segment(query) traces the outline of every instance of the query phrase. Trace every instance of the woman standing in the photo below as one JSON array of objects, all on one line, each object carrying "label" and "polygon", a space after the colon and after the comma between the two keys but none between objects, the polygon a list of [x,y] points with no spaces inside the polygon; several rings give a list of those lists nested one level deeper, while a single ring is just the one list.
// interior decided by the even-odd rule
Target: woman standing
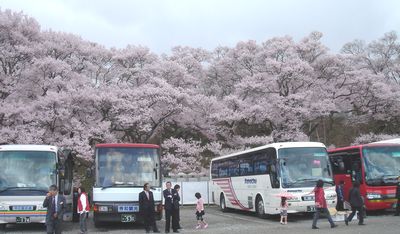
[{"label": "woman standing", "polygon": [[87,233],[87,226],[86,222],[87,218],[87,214],[90,210],[90,207],[87,194],[86,193],[84,188],[83,187],[79,187],[81,188],[78,188],[78,202],[77,211],[80,216],[80,234]]},{"label": "woman standing", "polygon": [[318,180],[316,184],[316,186],[313,191],[315,194],[315,200],[316,210],[314,214],[312,226],[312,229],[320,229],[316,226],[319,218],[320,212],[325,213],[332,228],[338,227],[337,226],[333,221],[328,210],[323,187],[324,183],[323,180]]}]

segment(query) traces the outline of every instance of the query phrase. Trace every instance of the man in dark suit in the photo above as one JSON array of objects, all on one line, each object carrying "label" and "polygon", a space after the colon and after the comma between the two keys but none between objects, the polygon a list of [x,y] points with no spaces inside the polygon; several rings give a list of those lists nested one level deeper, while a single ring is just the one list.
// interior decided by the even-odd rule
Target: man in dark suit
[{"label": "man in dark suit", "polygon": [[139,212],[143,219],[145,228],[146,229],[146,233],[149,233],[151,228],[153,228],[153,232],[158,233],[160,232],[157,227],[156,225],[155,218],[155,209],[153,193],[150,191],[150,187],[149,183],[145,183],[143,188],[144,190],[140,193],[139,194]]},{"label": "man in dark suit", "polygon": [[46,221],[46,230],[47,234],[60,234],[62,231],[62,225],[64,210],[66,205],[66,201],[64,196],[58,193],[58,189],[56,185],[51,185],[42,206],[47,208]]},{"label": "man in dark suit", "polygon": [[173,232],[178,233],[178,227],[175,227],[174,223],[175,224],[177,223],[175,219],[178,217],[174,216],[173,215],[173,194],[177,193],[171,187],[172,185],[170,181],[166,182],[166,189],[163,191],[164,201],[165,216],[166,222],[165,229],[165,233],[169,233],[170,229],[171,219],[172,216],[172,226]]},{"label": "man in dark suit", "polygon": [[179,196],[180,185],[176,184],[174,187],[175,194],[174,192],[173,197],[173,212],[172,217],[173,223],[172,225],[174,230],[181,229],[182,229],[179,222],[180,220],[180,209],[179,211],[180,205],[180,194]]}]

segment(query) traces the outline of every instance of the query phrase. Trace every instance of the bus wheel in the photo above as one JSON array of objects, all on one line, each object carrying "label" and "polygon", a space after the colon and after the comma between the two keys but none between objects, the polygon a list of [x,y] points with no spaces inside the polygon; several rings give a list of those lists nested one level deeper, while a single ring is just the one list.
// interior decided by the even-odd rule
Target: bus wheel
[{"label": "bus wheel", "polygon": [[0,224],[0,230],[5,230],[6,226],[6,224]]},{"label": "bus wheel", "polygon": [[225,199],[224,195],[222,193],[220,199],[220,204],[221,210],[222,212],[226,212],[227,210]]},{"label": "bus wheel", "polygon": [[100,228],[101,227],[101,223],[98,221],[94,221],[94,224],[95,228]]},{"label": "bus wheel", "polygon": [[265,212],[263,200],[262,198],[258,197],[256,200],[256,210],[257,216],[261,218],[265,218],[266,217]]}]

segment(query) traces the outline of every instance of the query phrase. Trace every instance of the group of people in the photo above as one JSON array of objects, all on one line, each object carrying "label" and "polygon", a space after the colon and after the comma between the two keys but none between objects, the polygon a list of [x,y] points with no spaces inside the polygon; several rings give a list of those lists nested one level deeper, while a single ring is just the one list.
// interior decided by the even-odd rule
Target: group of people
[{"label": "group of people", "polygon": [[[360,192],[360,182],[357,180],[355,180],[352,187],[349,191],[349,201],[351,208],[351,214],[347,217],[345,217],[345,224],[347,225],[352,221],[357,211],[358,213],[359,225],[365,225],[364,221],[365,211],[365,207],[364,200]],[[333,221],[330,215],[326,205],[326,201],[324,197],[323,186],[323,181],[319,180],[315,189],[314,190],[315,194],[315,198],[317,210],[314,215],[314,218],[312,226],[313,229],[319,229],[316,225],[320,212],[324,212],[327,216],[328,220],[333,228],[337,226]],[[339,185],[337,185],[336,190],[338,201],[336,208],[339,210],[344,210],[344,181],[340,181]],[[396,191],[396,195],[397,200],[395,216],[400,216],[400,177],[398,177],[398,182]]]},{"label": "group of people", "polygon": [[[61,234],[62,230],[62,219],[66,205],[66,200],[63,195],[58,193],[58,187],[55,185],[51,185],[45,199],[43,203],[43,207],[47,208],[46,219],[46,234]],[[79,198],[78,196],[77,212],[80,216],[80,233],[82,234],[87,233],[87,222],[86,224],[87,215],[90,210],[90,206],[87,193],[86,193],[84,187],[78,188]]]},{"label": "group of people", "polygon": [[[345,224],[348,225],[352,221],[357,211],[358,213],[359,225],[365,225],[364,221],[365,211],[365,207],[364,200],[360,192],[360,182],[357,180],[355,180],[352,187],[349,192],[349,201],[351,208],[351,214],[347,217],[345,217]],[[314,214],[312,225],[312,229],[320,229],[316,226],[321,212],[325,214],[332,228],[338,227],[333,221],[328,210],[323,187],[325,181],[321,180],[318,180],[314,189],[310,194],[314,193],[315,199],[316,210]],[[344,181],[340,181],[339,185],[336,186],[337,200],[336,210],[344,210]],[[281,215],[280,224],[287,224],[287,212],[288,206],[287,197],[281,197],[281,202],[280,206],[281,210]],[[400,177],[398,177],[398,182],[395,196],[397,200],[395,216],[400,216]]]},{"label": "group of people", "polygon": [[[165,219],[165,233],[169,233],[171,228],[174,233],[179,233],[179,229],[183,229],[180,225],[180,194],[179,196],[180,185],[175,185],[173,189],[170,181],[166,182],[166,188],[163,192],[164,201]],[[146,233],[149,233],[151,229],[156,233],[160,232],[156,224],[154,215],[155,209],[153,193],[150,190],[150,186],[148,182],[144,186],[143,191],[139,195],[139,211],[143,219]],[[204,220],[203,216],[205,215],[204,206],[204,201],[201,197],[201,194],[197,192],[195,196],[197,199],[196,212],[197,224],[196,229],[203,228],[207,228],[208,224]]]},{"label": "group of people", "polygon": [[[64,196],[58,193],[58,189],[56,185],[51,185],[42,206],[47,208],[46,223],[46,230],[48,234],[61,233],[61,225],[63,213],[65,207],[66,201]],[[180,198],[179,194],[180,186],[176,184],[173,189],[171,182],[166,182],[166,188],[163,192],[165,213],[165,232],[169,234],[172,220],[172,229],[174,233],[179,233],[179,229],[182,229],[180,225],[180,215],[179,211],[180,203]],[[139,195],[139,211],[144,223],[146,233],[149,233],[151,229],[156,233],[160,232],[157,227],[155,220],[155,207],[153,193],[151,192],[149,183],[144,183],[143,190]],[[310,194],[314,192],[316,209],[314,215],[312,225],[312,229],[318,229],[317,222],[321,213],[325,214],[332,228],[337,227],[330,215],[325,197],[325,193],[323,188],[324,180],[318,180],[314,189]],[[364,201],[359,189],[360,183],[356,180],[349,192],[349,201],[352,211],[350,215],[344,219],[347,226],[354,217],[358,210],[359,215],[359,225],[365,225],[364,220]],[[82,187],[78,189],[79,196],[77,210],[80,216],[80,234],[87,233],[87,227],[86,222],[87,214],[90,210],[88,196]],[[194,196],[197,198],[196,213],[197,224],[196,229],[207,228],[208,224],[204,220],[205,211],[204,210],[204,201],[201,197],[201,194],[197,192]],[[344,182],[342,180],[336,188],[338,201],[336,209],[342,210],[344,201]],[[281,224],[287,224],[287,214],[288,204],[286,196],[281,198]],[[396,190],[396,194],[397,202],[395,216],[400,216],[400,177],[398,177],[398,184]]]}]

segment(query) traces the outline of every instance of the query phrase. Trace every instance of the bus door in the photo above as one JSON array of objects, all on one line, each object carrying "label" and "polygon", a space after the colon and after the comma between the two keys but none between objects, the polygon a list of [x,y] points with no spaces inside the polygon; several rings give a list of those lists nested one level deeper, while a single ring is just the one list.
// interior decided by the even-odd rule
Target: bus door
[{"label": "bus door", "polygon": [[330,159],[333,169],[334,176],[334,180],[336,185],[340,184],[340,181],[344,181],[344,196],[346,201],[348,201],[349,191],[352,186],[354,181],[359,180],[360,184],[363,183],[361,158],[359,149],[352,149],[350,150],[330,153]]}]

